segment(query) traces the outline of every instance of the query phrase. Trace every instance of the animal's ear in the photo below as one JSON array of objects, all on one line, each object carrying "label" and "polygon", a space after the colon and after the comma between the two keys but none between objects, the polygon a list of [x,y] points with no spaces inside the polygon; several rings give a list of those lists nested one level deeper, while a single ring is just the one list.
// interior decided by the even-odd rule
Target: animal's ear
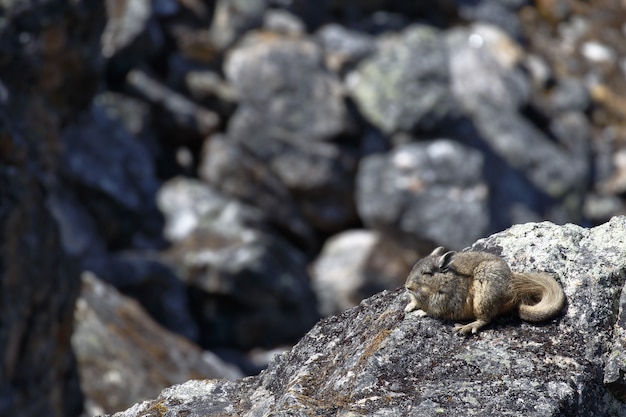
[{"label": "animal's ear", "polygon": [[429,256],[439,256],[443,255],[445,251],[444,247],[440,246],[433,250]]},{"label": "animal's ear", "polygon": [[441,256],[440,257],[438,261],[438,266],[440,270],[444,271],[448,269],[456,254],[457,253],[453,251],[449,251]]}]

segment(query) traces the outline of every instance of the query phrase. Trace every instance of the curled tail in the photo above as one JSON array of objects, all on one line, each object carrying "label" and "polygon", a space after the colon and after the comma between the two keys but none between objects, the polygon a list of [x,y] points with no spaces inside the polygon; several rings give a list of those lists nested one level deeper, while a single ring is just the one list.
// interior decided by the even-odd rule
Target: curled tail
[{"label": "curled tail", "polygon": [[526,273],[513,273],[510,284],[510,288],[515,297],[515,301],[519,306],[519,316],[524,320],[534,322],[538,322],[546,320],[558,314],[564,305],[565,300],[565,296],[560,285],[550,274],[544,273],[524,272]]}]

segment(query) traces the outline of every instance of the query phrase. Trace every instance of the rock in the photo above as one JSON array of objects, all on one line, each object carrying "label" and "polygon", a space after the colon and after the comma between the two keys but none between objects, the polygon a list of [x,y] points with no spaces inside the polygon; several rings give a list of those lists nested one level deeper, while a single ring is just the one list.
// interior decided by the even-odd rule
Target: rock
[{"label": "rock", "polygon": [[413,236],[420,240],[460,249],[466,246],[486,232],[489,226],[488,190],[482,179],[483,158],[480,153],[453,141],[440,139],[435,141],[409,144],[397,147],[388,154],[371,155],[361,161],[357,178],[356,198],[358,211],[365,224],[374,229],[384,231],[390,230],[406,235]]},{"label": "rock", "polygon": [[267,30],[286,35],[291,35],[296,36],[303,35],[305,31],[304,23],[296,16],[284,10],[276,10],[268,9],[263,16],[263,28]]},{"label": "rock", "polygon": [[311,268],[312,285],[318,300],[318,308],[321,314],[325,316],[338,313],[356,305],[363,299],[385,289],[395,288],[403,284],[411,268],[412,264],[418,257],[416,253],[408,248],[404,248],[392,239],[387,239],[379,233],[368,230],[349,230],[333,236],[326,241],[319,256],[314,262]]},{"label": "rock", "polygon": [[338,80],[323,68],[321,50],[316,44],[306,39],[261,33],[251,34],[238,46],[230,51],[224,65],[224,72],[238,95],[240,106],[231,119],[228,128],[228,136],[240,138],[250,142],[262,142],[266,140],[305,141],[330,140],[347,130],[348,122],[342,88]]},{"label": "rock", "polygon": [[60,233],[48,201],[55,190],[64,186],[60,173],[62,145],[61,129],[74,123],[90,102],[100,82],[101,59],[98,45],[105,15],[103,2],[50,0],[45,2],[19,1],[1,1],[2,17],[0,36],[0,139],[0,259],[0,406],[0,415],[20,417],[42,416],[61,417],[78,417],[82,411],[83,400],[75,357],[70,345],[73,319],[73,305],[78,295],[80,284],[75,260],[65,251]]},{"label": "rock", "polygon": [[219,123],[219,118],[215,113],[196,104],[184,96],[172,90],[142,70],[133,70],[128,74],[127,79],[129,86],[153,106],[161,118],[160,122],[164,129],[174,130],[180,135],[189,137],[188,142],[201,139],[215,131]]},{"label": "rock", "polygon": [[520,64],[524,55],[522,48],[501,30],[495,27],[483,24],[475,24],[467,28],[455,28],[448,31],[445,38],[449,53],[449,60],[451,83],[451,89],[456,99],[466,108],[470,109],[480,106],[485,101],[492,103],[502,109],[516,111],[525,105],[530,94],[530,88],[528,79],[521,69]]},{"label": "rock", "polygon": [[242,233],[246,229],[252,228],[262,230],[264,226],[264,217],[262,212],[256,208],[242,204],[235,200],[228,199],[206,184],[197,180],[182,177],[178,177],[165,182],[157,194],[157,203],[166,220],[164,231],[165,237],[171,242],[178,242],[190,236],[195,230],[206,226],[223,228],[231,232]]},{"label": "rock", "polygon": [[102,53],[105,58],[110,58],[121,51],[130,47],[139,42],[143,36],[144,40],[141,46],[142,47],[134,47],[131,54],[127,54],[126,58],[132,58],[132,54],[136,54],[141,51],[141,48],[146,46],[145,38],[148,36],[148,28],[152,14],[152,2],[149,0],[106,0],[107,19],[107,23],[102,35]]},{"label": "rock", "polygon": [[248,30],[261,24],[263,14],[268,7],[267,0],[219,0],[215,2],[215,9],[210,31],[212,41],[214,45],[220,49],[225,49],[233,43]]},{"label": "rock", "polygon": [[91,256],[83,260],[82,269],[93,272],[106,283],[113,286],[119,291],[139,302],[155,321],[170,331],[183,336],[192,341],[198,341],[199,328],[190,313],[186,286],[164,262],[156,254],[124,252],[118,252],[114,254],[104,254],[100,256]]},{"label": "rock", "polygon": [[325,66],[335,72],[339,72],[346,67],[350,68],[364,58],[373,53],[376,49],[376,44],[374,38],[366,34],[359,32],[350,30],[338,24],[328,24],[319,29],[315,36],[318,43],[322,46],[325,56]]},{"label": "rock", "polygon": [[173,245],[164,258],[171,264],[188,287],[190,307],[201,329],[200,344],[206,347],[229,347],[249,349],[257,346],[270,347],[293,342],[311,327],[318,318],[315,299],[306,269],[306,259],[301,252],[275,235],[263,232],[261,228],[251,228],[252,222],[257,221],[258,211],[221,196],[207,186],[191,180],[178,179],[168,183],[159,195],[160,205],[166,213],[168,234],[173,240]]},{"label": "rock", "polygon": [[213,187],[226,195],[233,197],[261,210],[269,223],[275,227],[301,247],[311,250],[315,245],[316,240],[312,228],[306,221],[301,210],[293,199],[289,191],[267,164],[244,146],[222,135],[214,135],[205,142],[202,158],[199,169],[199,176]]},{"label": "rock", "polygon": [[418,127],[426,129],[435,127],[449,116],[454,107],[449,87],[449,76],[446,49],[441,32],[433,27],[422,25],[412,25],[397,36],[390,35],[381,39],[376,52],[361,62],[356,69],[347,76],[346,83],[349,91],[364,117],[371,123],[388,134],[398,131],[410,131]]},{"label": "rock", "polygon": [[148,316],[138,303],[120,294],[112,287],[103,283],[93,273],[82,273],[82,291],[76,305],[75,316],[75,330],[72,336],[72,346],[77,356],[83,389],[89,406],[87,410],[88,415],[99,413],[109,413],[125,409],[137,402],[156,395],[167,386],[193,379],[221,378],[234,379],[241,377],[241,373],[236,369],[227,365],[210,352],[204,352],[192,343],[163,329]]},{"label": "rock", "polygon": [[272,221],[284,227],[299,240],[304,238],[305,246],[311,246],[314,238],[311,233],[311,225],[326,232],[333,232],[354,222],[355,212],[352,198],[353,178],[357,163],[354,151],[331,143],[323,142],[291,142],[269,138],[257,141],[241,138],[236,135],[226,137],[217,134],[206,141],[199,174],[207,182],[229,195],[261,208]]},{"label": "rock", "polygon": [[80,198],[80,204],[86,208],[96,225],[98,232],[109,248],[125,248],[132,246],[136,248],[157,247],[161,245],[160,228],[162,220],[154,202],[158,184],[153,163],[147,150],[142,144],[134,139],[121,123],[108,118],[100,108],[94,106],[91,113],[82,117],[79,123],[69,126],[63,133],[63,174],[68,181],[74,185],[75,201]]},{"label": "rock", "polygon": [[468,21],[489,23],[496,26],[505,31],[513,38],[520,39],[524,36],[521,23],[516,13],[518,9],[527,4],[528,0],[509,0],[505,1],[497,0],[477,0],[479,1],[456,0],[458,15]]},{"label": "rock", "polygon": [[207,416],[305,415],[374,415],[381,416],[468,415],[497,416],[508,415],[553,416],[624,415],[624,407],[603,383],[604,363],[617,336],[615,322],[620,294],[624,285],[623,271],[626,267],[626,217],[618,217],[599,227],[586,229],[574,225],[558,226],[548,223],[518,225],[475,243],[474,248],[499,253],[516,270],[543,270],[553,272],[561,283],[567,298],[567,305],[561,315],[540,325],[523,322],[513,317],[499,318],[477,336],[462,338],[454,335],[451,323],[403,313],[407,300],[402,290],[381,293],[342,313],[322,320],[290,351],[275,358],[267,370],[258,376],[236,381],[189,382],[166,389],[156,399],[137,404],[115,417],[135,417],[158,411],[174,414],[197,414]]},{"label": "rock", "polygon": [[[503,111],[501,107],[485,102],[479,107],[475,107],[472,113],[472,121],[476,129],[478,146],[482,143],[486,145],[511,168],[520,172],[532,186],[527,192],[535,195],[528,198],[529,205],[542,213],[541,205],[533,206],[532,199],[538,200],[537,193],[532,188],[557,201],[564,199],[566,195],[577,190],[578,185],[586,182],[589,175],[588,153],[580,151],[580,147],[571,153],[565,148],[557,145],[544,133],[528,120],[516,112]],[[498,112],[498,118],[493,117],[494,112]],[[465,137],[472,140],[470,134]],[[499,176],[500,182],[504,177]]]}]

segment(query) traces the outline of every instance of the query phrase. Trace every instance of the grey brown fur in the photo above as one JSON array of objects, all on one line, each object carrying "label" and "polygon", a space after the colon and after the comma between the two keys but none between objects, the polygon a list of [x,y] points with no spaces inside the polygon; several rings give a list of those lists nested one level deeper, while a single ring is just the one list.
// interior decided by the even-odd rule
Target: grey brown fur
[{"label": "grey brown fur", "polygon": [[486,252],[444,252],[443,247],[438,247],[428,256],[418,261],[414,266],[406,281],[405,287],[411,300],[404,310],[409,313],[417,309],[416,314],[421,317],[428,315],[437,318],[453,320],[475,320],[466,325],[455,324],[455,331],[461,334],[475,333],[491,321],[495,316],[516,310],[522,319],[533,322],[544,321],[558,314],[565,302],[564,293],[557,281],[548,273],[536,272],[517,273],[512,271],[502,258]]}]

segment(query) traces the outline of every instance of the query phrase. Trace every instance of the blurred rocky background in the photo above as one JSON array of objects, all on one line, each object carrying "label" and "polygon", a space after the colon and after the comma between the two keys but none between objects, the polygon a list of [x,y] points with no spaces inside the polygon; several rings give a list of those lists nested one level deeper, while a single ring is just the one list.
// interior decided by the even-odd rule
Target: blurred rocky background
[{"label": "blurred rocky background", "polygon": [[166,386],[193,378],[234,378],[260,372],[273,352],[292,345],[322,316],[336,313],[381,290],[400,286],[414,261],[437,245],[460,249],[511,224],[545,220],[593,227],[626,210],[626,4],[619,0],[432,0],[416,2],[387,0],[0,0],[0,416],[76,416],[118,411],[158,394]]}]

